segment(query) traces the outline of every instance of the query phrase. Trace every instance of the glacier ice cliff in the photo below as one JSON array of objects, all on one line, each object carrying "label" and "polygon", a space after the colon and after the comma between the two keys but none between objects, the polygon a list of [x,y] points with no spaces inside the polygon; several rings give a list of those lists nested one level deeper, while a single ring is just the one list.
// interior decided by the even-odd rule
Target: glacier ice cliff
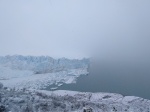
[{"label": "glacier ice cliff", "polygon": [[85,58],[81,60],[75,59],[69,59],[65,58],[55,59],[51,57],[47,56],[29,56],[15,55],[11,56],[7,55],[9,56],[1,56],[0,59],[0,65],[14,69],[25,70],[31,70],[38,74],[45,73],[57,72],[60,71],[70,69],[87,68],[87,67],[89,63],[89,59],[85,59]]},{"label": "glacier ice cliff", "polygon": [[15,55],[13,56],[8,56],[0,57],[0,79],[4,86],[14,88],[24,88],[41,89],[45,88],[48,86],[52,85],[56,85],[55,89],[56,88],[61,85],[65,83],[67,84],[71,83],[75,83],[78,76],[79,77],[80,75],[84,75],[88,74],[87,69],[89,65],[89,59],[84,59],[80,60],[76,59],[67,59],[65,58],[55,59],[48,56],[27,56]]}]

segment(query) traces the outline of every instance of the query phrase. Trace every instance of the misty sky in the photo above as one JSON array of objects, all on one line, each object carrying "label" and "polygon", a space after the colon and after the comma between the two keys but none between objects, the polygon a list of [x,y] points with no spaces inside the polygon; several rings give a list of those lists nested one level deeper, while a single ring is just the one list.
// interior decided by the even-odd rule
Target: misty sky
[{"label": "misty sky", "polygon": [[48,55],[54,57],[62,57],[75,58],[90,57],[96,54],[100,54],[104,56],[112,54],[129,55],[133,54],[134,55],[140,54],[149,55],[150,43],[150,0],[0,0],[0,55],[12,55],[16,54],[27,55]]}]

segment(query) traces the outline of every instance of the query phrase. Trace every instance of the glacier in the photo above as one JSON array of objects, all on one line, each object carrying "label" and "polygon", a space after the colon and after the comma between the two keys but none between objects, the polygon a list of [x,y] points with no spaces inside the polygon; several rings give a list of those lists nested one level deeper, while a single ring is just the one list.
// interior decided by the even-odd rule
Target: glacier
[{"label": "glacier", "polygon": [[27,56],[15,55],[11,56],[7,55],[9,56],[1,56],[0,59],[0,80],[3,84],[4,86],[12,88],[26,88],[39,89],[43,89],[51,85],[56,85],[55,89],[56,88],[61,85],[65,83],[67,84],[71,83],[75,83],[78,76],[79,77],[80,75],[84,75],[88,74],[87,67],[88,69],[89,63],[89,59],[84,59],[80,60],[76,59],[67,59],[65,58],[55,59],[51,57],[47,56]]},{"label": "glacier", "polygon": [[15,55],[11,56],[7,55],[9,56],[0,56],[0,65],[11,68],[11,69],[24,70],[28,70],[35,71],[33,72],[37,74],[48,73],[62,71],[64,70],[71,69],[85,68],[87,67],[89,63],[89,59],[83,58],[85,59],[80,60],[76,59],[71,59],[73,60],[65,58],[55,59],[51,57],[47,56],[29,56]]}]

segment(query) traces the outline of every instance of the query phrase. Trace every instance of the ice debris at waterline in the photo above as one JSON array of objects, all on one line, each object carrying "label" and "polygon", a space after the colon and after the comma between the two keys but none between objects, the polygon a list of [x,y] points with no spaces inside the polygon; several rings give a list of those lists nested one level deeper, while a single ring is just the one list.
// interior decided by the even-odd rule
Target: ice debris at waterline
[{"label": "ice debris at waterline", "polygon": [[83,60],[74,59],[72,60],[64,58],[58,59],[54,59],[50,57],[41,56],[35,57],[37,56],[27,56],[13,55],[15,56],[10,56],[0,57],[0,79],[4,86],[14,88],[12,87],[19,88],[27,88],[38,89],[42,89],[50,85],[53,85],[60,86],[60,82],[62,84],[66,83],[67,84],[76,82],[76,78],[80,76],[80,75],[84,75],[88,74],[87,69],[89,65],[89,59],[81,59]]}]

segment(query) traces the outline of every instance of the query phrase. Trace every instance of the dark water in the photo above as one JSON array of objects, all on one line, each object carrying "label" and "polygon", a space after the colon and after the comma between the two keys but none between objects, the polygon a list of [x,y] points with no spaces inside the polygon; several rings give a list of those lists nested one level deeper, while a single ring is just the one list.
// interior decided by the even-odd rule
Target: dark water
[{"label": "dark water", "polygon": [[[64,84],[64,85],[59,87],[58,89],[63,90],[69,90],[85,92],[105,92],[118,93],[123,95],[136,96],[142,97],[148,99],[150,99],[150,66],[139,64],[127,64],[121,65],[105,64],[101,64],[96,68],[91,70],[89,75],[87,76],[82,76],[77,79],[77,83],[75,84]],[[98,72],[93,72],[93,71],[97,71]]]}]

